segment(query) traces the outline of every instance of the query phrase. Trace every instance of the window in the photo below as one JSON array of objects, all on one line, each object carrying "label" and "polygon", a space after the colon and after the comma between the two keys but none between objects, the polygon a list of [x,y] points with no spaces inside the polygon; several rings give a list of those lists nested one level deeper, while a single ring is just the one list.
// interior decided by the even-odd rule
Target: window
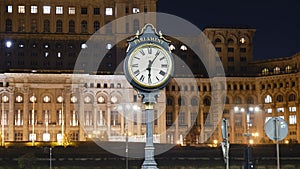
[{"label": "window", "polygon": [[63,24],[61,20],[57,20],[56,23],[56,32],[58,33],[62,33],[63,29]]},{"label": "window", "polygon": [[179,112],[178,119],[178,124],[181,125],[186,125],[186,123],[185,120],[186,122],[185,117],[186,113],[184,112]]},{"label": "window", "polygon": [[278,114],[279,113],[283,113],[284,112],[284,108],[282,107],[278,108],[277,109]]},{"label": "window", "polygon": [[268,68],[264,68],[263,70],[262,68],[262,75],[268,75],[269,73],[269,69]]},{"label": "window", "polygon": [[100,15],[100,8],[94,8],[94,15]]},{"label": "window", "polygon": [[221,43],[223,41],[219,38],[216,38],[215,41],[215,43]]},{"label": "window", "polygon": [[[119,119],[118,121],[119,116],[118,118],[118,112],[116,111],[111,111],[111,126],[119,125]],[[145,114],[143,110],[142,115]]]},{"label": "window", "polygon": [[6,8],[6,12],[9,13],[13,13],[13,6],[11,5],[7,5]]},{"label": "window", "polygon": [[100,22],[99,21],[95,21],[94,24],[94,32],[98,31],[98,30],[100,27]]},{"label": "window", "polygon": [[46,33],[50,32],[50,21],[48,20],[44,20],[43,27],[44,25],[44,32]]},{"label": "window", "polygon": [[97,126],[101,126],[105,125],[105,117],[104,119],[105,115],[105,111],[101,110],[97,112],[96,119]]},{"label": "window", "polygon": [[198,101],[199,103],[198,98],[192,98],[191,101],[191,105],[194,106],[198,106]]},{"label": "window", "polygon": [[243,56],[240,57],[240,62],[246,62],[247,60],[247,58]]},{"label": "window", "polygon": [[113,8],[105,8],[105,15],[111,16],[112,14],[113,16]]},{"label": "window", "polygon": [[37,111],[35,110],[29,110],[29,114],[28,112],[29,118],[28,117],[29,122],[29,125],[32,125],[37,124]]},{"label": "window", "polygon": [[61,6],[57,6],[56,9],[56,14],[63,14],[63,7]]},{"label": "window", "polygon": [[206,97],[205,99],[204,97],[203,104],[206,106],[212,105],[211,104],[210,98]]},{"label": "window", "polygon": [[15,120],[15,125],[18,126],[24,125],[23,124],[23,111],[19,109],[17,110],[16,110],[15,114],[14,118],[15,116],[14,122]]},{"label": "window", "polygon": [[45,124],[49,124],[50,120],[50,114],[49,110],[44,110],[43,113],[43,120]]},{"label": "window", "polygon": [[246,48],[240,48],[240,52],[242,53],[246,53],[247,49],[246,51]]},{"label": "window", "polygon": [[173,104],[173,99],[171,98],[167,98],[166,102],[167,100],[167,105],[170,106],[174,105]]},{"label": "window", "polygon": [[43,6],[43,14],[50,14],[51,12],[51,6]]},{"label": "window", "polygon": [[194,125],[198,125],[198,119],[197,121],[198,112],[191,112],[191,117],[190,115],[191,120],[190,118],[191,123],[194,123]]},{"label": "window", "polygon": [[25,20],[23,19],[19,19],[18,24],[18,31],[21,32],[25,32]]},{"label": "window", "polygon": [[287,73],[291,73],[292,71],[292,66],[286,66],[285,69],[286,74]]},{"label": "window", "polygon": [[167,112],[166,115],[166,124],[167,126],[171,126],[173,122],[173,116],[172,112]]},{"label": "window", "polygon": [[296,107],[294,105],[293,107],[289,107],[289,111],[292,112],[296,112]]},{"label": "window", "polygon": [[69,22],[69,33],[75,33],[75,21],[71,20]]},{"label": "window", "polygon": [[23,133],[19,132],[15,132],[17,133],[14,133],[14,140],[17,141],[22,141],[23,139]]},{"label": "window", "polygon": [[62,121],[63,119],[62,114],[62,110],[61,109],[57,111],[56,121],[56,125],[62,125]]},{"label": "window", "polygon": [[72,112],[71,110],[70,124],[70,126],[78,126],[78,116],[76,111],[74,109]]},{"label": "window", "polygon": [[184,99],[180,97],[179,99],[178,97],[178,105],[183,106],[181,105],[185,105],[185,100]]},{"label": "window", "polygon": [[222,48],[221,47],[217,47],[215,48],[217,52],[222,52]]},{"label": "window", "polygon": [[85,20],[81,22],[81,33],[87,33],[87,20],[86,22]]},{"label": "window", "polygon": [[264,100],[264,103],[272,103],[272,97],[269,95],[267,95]]},{"label": "window", "polygon": [[289,97],[289,101],[295,101],[296,99],[296,98],[295,94],[290,94]]},{"label": "window", "polygon": [[11,32],[12,30],[12,20],[8,19],[6,19],[6,29],[5,27],[6,32]]},{"label": "window", "polygon": [[275,67],[273,71],[274,71],[274,74],[279,74],[280,72],[280,68],[279,67]]},{"label": "window", "polygon": [[277,102],[283,102],[283,96],[282,95],[278,95],[276,99]]},{"label": "window", "polygon": [[269,109],[265,109],[265,112],[269,114],[272,114],[272,108],[267,108]]},{"label": "window", "polygon": [[75,14],[75,7],[69,7],[68,9],[68,13],[72,15],[73,14]]},{"label": "window", "polygon": [[228,48],[228,52],[234,52],[234,48]]},{"label": "window", "polygon": [[228,62],[234,62],[234,57],[228,57]]},{"label": "window", "polygon": [[[0,113],[0,118],[3,120],[0,120],[0,125],[1,123],[1,126],[3,121],[3,125],[8,125],[8,110],[4,110],[4,112],[2,110]],[[3,114],[1,113],[3,112]]]},{"label": "window", "polygon": [[31,7],[31,14],[35,14],[38,13],[38,7],[34,5],[32,6]]},{"label": "window", "polygon": [[297,123],[296,115],[290,115],[289,118],[289,124],[291,124],[292,125]]},{"label": "window", "polygon": [[87,126],[92,126],[93,124],[93,115],[92,111],[84,111],[84,125]]},{"label": "window", "polygon": [[32,19],[31,22],[31,32],[37,32],[37,20],[36,19]]},{"label": "window", "polygon": [[19,6],[18,7],[18,13],[25,13],[25,6],[21,5]]},{"label": "window", "polygon": [[137,7],[133,8],[133,13],[135,14],[140,12],[139,8],[135,8]]},{"label": "window", "polygon": [[88,13],[88,9],[86,7],[82,7],[84,8],[81,8],[81,14],[87,14]]}]

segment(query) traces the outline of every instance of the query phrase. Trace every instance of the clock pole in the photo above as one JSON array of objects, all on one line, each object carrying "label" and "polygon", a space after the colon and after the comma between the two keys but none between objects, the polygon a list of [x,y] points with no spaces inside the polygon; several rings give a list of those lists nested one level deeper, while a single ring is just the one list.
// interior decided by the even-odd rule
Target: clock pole
[{"label": "clock pole", "polygon": [[147,92],[139,91],[139,93],[142,97],[142,101],[145,106],[146,120],[146,137],[145,154],[145,158],[143,163],[141,169],[159,169],[157,168],[157,164],[155,161],[154,156],[154,152],[155,148],[153,142],[153,105],[157,103],[157,99],[159,95],[159,90],[151,92]]}]

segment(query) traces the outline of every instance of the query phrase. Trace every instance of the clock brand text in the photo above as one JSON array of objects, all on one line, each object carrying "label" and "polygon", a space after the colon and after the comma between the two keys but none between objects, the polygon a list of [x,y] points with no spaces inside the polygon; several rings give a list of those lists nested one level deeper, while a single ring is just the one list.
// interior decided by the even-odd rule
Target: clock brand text
[{"label": "clock brand text", "polygon": [[154,37],[141,37],[138,39],[134,40],[135,45],[139,44],[137,43],[146,42],[144,41],[154,42],[162,44],[164,43],[164,41],[158,38]]}]

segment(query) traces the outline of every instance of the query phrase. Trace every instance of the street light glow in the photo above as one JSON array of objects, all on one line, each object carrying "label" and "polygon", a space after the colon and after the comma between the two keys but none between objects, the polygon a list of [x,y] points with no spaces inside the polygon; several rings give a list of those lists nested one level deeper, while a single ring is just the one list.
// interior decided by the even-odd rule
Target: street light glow
[{"label": "street light glow", "polygon": [[9,48],[12,46],[12,42],[10,41],[6,41],[6,47]]}]

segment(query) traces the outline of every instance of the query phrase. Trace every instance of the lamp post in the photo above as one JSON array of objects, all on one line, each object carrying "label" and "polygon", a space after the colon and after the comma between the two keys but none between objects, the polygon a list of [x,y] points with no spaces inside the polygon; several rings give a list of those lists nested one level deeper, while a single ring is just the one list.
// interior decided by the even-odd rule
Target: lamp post
[{"label": "lamp post", "polygon": [[245,108],[240,108],[236,106],[235,108],[234,106],[234,111],[236,112],[240,112],[244,113],[246,110],[246,133],[244,135],[247,139],[247,148],[245,149],[245,153],[244,158],[245,156],[244,162],[243,169],[253,169],[254,167],[254,165],[252,159],[252,149],[250,141],[250,137],[253,135],[250,132],[250,124],[251,126],[250,115],[252,113],[257,112],[259,111],[259,107],[251,107],[247,106],[245,110]]}]

